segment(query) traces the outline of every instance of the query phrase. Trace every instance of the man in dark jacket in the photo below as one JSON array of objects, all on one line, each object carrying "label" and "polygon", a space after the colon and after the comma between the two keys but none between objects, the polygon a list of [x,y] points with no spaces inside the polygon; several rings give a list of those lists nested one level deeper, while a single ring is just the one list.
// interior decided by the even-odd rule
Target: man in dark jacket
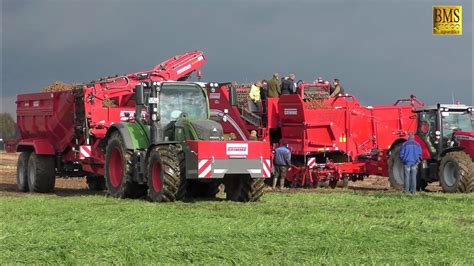
[{"label": "man in dark jacket", "polygon": [[417,167],[420,160],[420,156],[422,155],[422,151],[421,147],[414,139],[414,133],[410,132],[408,140],[402,144],[400,151],[400,155],[399,156],[404,166],[404,187],[403,192],[406,193],[410,192],[415,195],[416,189],[416,185]]},{"label": "man in dark jacket", "polygon": [[289,142],[285,141],[282,146],[278,147],[275,151],[274,163],[275,171],[273,181],[273,185],[272,187],[275,191],[277,183],[279,177],[279,186],[280,190],[284,188],[284,184],[286,177],[286,171],[290,169],[291,163],[291,153],[288,147],[288,143]]},{"label": "man in dark jacket", "polygon": [[267,86],[268,98],[277,98],[280,96],[281,92],[281,90],[279,80],[279,74],[274,72],[273,77],[271,80],[267,81]]},{"label": "man in dark jacket", "polygon": [[282,95],[287,94],[292,94],[296,92],[295,83],[294,84],[295,76],[294,74],[290,74],[286,80],[285,78],[282,82],[281,87],[281,93]]},{"label": "man in dark jacket", "polygon": [[330,97],[334,97],[340,94],[344,94],[345,92],[340,83],[339,79],[334,79],[333,84],[333,88],[331,85],[331,88]]}]

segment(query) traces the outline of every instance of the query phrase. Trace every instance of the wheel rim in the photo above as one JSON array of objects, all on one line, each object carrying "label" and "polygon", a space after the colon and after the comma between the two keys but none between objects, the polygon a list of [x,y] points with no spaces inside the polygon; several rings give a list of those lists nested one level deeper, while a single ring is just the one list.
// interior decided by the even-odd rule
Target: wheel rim
[{"label": "wheel rim", "polygon": [[161,192],[162,186],[161,174],[162,170],[161,163],[157,161],[156,160],[153,164],[152,171],[152,178],[153,188],[155,192]]},{"label": "wheel rim", "polygon": [[456,182],[458,178],[459,175],[458,170],[456,166],[453,162],[447,162],[443,170],[443,174],[444,180],[447,186],[453,186]]},{"label": "wheel rim", "polygon": [[122,158],[122,154],[119,148],[114,148],[110,156],[110,160],[109,173],[111,184],[114,188],[116,188],[120,186],[122,182],[122,177],[123,167]]},{"label": "wheel rim", "polygon": [[402,161],[401,160],[397,158],[394,163],[393,173],[395,182],[398,184],[403,185],[404,181],[403,182],[404,168]]}]

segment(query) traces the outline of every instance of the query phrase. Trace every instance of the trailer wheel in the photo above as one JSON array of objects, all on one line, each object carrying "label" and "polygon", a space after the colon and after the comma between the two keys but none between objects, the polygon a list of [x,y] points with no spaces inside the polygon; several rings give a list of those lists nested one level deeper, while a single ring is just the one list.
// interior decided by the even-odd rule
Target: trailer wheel
[{"label": "trailer wheel", "polygon": [[30,152],[23,152],[19,155],[17,163],[17,169],[16,178],[18,190],[22,192],[26,192],[29,190],[28,187],[28,161],[30,154]]},{"label": "trailer wheel", "polygon": [[443,158],[440,163],[439,170],[439,180],[442,187],[443,191],[449,193],[460,192],[464,193],[471,192],[472,188],[474,168],[474,164],[469,156],[465,152],[461,151],[455,152],[450,152],[446,154]]},{"label": "trailer wheel", "polygon": [[28,160],[28,187],[30,192],[34,192],[45,193],[50,192],[54,190],[55,182],[55,169],[54,158],[53,156],[39,155],[33,152],[30,156]]},{"label": "trailer wheel", "polygon": [[401,143],[400,145],[395,146],[391,152],[390,156],[388,160],[389,174],[389,181],[392,188],[399,190],[403,189],[404,177],[404,171],[403,164],[399,156],[401,147]]},{"label": "trailer wheel", "polygon": [[148,186],[148,196],[151,201],[156,202],[172,202],[180,198],[183,194],[181,191],[183,187],[181,184],[181,179],[182,177],[179,157],[174,146],[171,145],[166,147],[162,146],[154,147],[151,151],[149,157],[147,170]]},{"label": "trailer wheel", "polygon": [[224,178],[224,182],[226,195],[226,199],[233,201],[250,202],[258,201],[263,194],[263,189],[265,185],[263,178],[253,178],[249,175],[226,175]]},{"label": "trailer wheel", "polygon": [[88,184],[88,189],[91,191],[102,191],[106,189],[105,179],[103,176],[99,176],[89,175],[86,178],[87,186]]},{"label": "trailer wheel", "polygon": [[187,194],[188,196],[196,198],[215,198],[216,196],[219,192],[219,187],[221,183],[222,182],[216,181],[204,182],[197,180],[190,180],[189,182],[188,180]]},{"label": "trailer wheel", "polygon": [[106,186],[110,195],[116,198],[139,198],[145,195],[146,191],[146,186],[144,186],[132,181],[133,173],[132,159],[133,153],[126,149],[122,137],[119,132],[113,132],[109,140],[106,149],[105,176]]}]

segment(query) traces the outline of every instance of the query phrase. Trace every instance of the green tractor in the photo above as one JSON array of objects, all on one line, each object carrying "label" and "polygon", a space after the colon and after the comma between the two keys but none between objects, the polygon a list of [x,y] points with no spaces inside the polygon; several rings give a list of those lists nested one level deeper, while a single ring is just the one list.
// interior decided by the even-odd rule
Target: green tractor
[{"label": "green tractor", "polygon": [[[119,198],[138,198],[147,196],[153,202],[170,202],[188,197],[215,197],[221,184],[225,184],[227,198],[231,200],[244,201],[256,201],[263,195],[263,162],[270,162],[269,148],[265,149],[262,142],[237,142],[229,143],[224,140],[223,130],[220,124],[210,119],[208,99],[203,83],[183,82],[147,82],[135,87],[135,114],[128,117],[128,121],[112,125],[107,132],[107,141],[105,149],[105,173],[106,185],[111,196]],[[231,156],[236,148],[247,156],[235,158]],[[260,173],[254,169],[260,168]]]}]

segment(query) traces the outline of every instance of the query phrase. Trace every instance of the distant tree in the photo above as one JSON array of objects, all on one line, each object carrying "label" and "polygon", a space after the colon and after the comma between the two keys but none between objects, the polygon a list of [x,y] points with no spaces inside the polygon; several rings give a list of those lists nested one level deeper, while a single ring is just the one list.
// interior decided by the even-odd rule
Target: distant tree
[{"label": "distant tree", "polygon": [[3,138],[3,140],[14,137],[17,135],[17,129],[16,124],[13,119],[11,115],[8,113],[0,113],[0,138]]}]

